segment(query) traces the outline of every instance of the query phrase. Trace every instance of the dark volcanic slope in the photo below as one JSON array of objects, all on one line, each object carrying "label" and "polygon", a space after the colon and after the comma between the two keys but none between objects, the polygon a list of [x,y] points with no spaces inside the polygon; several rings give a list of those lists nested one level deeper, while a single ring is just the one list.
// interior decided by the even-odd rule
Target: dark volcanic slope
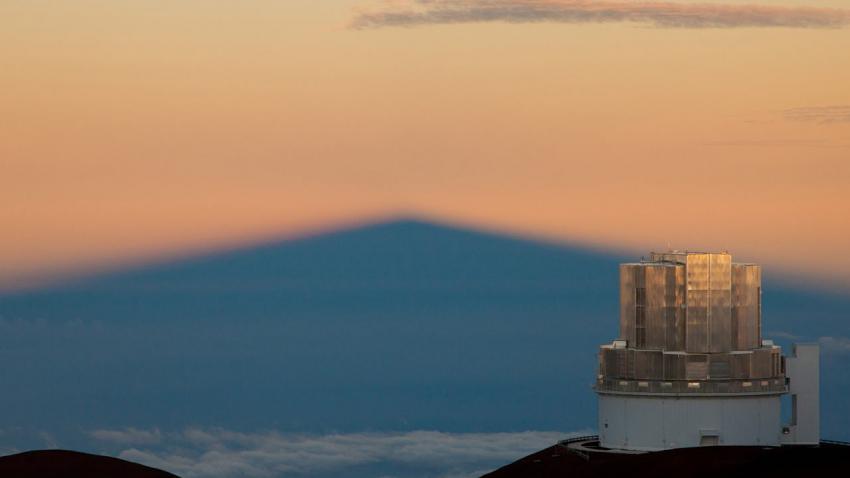
[{"label": "dark volcanic slope", "polygon": [[0,477],[31,478],[143,478],[177,478],[176,475],[163,471],[116,458],[62,450],[47,450],[43,451],[32,451],[8,456],[0,457]]},{"label": "dark volcanic slope", "polygon": [[528,456],[486,475],[487,478],[574,478],[619,476],[633,478],[669,476],[685,476],[696,478],[769,476],[773,478],[845,476],[850,466],[850,446],[822,445],[818,448],[798,447],[764,448],[760,447],[712,447],[679,449],[638,455],[617,455],[605,456],[595,455],[589,462],[559,446],[554,446]]}]

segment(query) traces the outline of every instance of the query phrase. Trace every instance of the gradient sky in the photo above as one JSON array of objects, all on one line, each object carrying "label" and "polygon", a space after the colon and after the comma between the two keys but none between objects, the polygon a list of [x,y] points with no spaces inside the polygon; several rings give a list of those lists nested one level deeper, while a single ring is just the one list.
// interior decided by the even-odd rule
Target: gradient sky
[{"label": "gradient sky", "polygon": [[[466,21],[488,5],[480,0],[455,0],[412,6],[409,1],[329,0],[86,0],[64,1],[2,0],[0,12],[0,287],[19,287],[64,273],[220,246],[393,215],[414,214],[526,234],[637,251],[670,247],[720,249],[810,278],[830,278],[850,290],[850,73],[850,15],[847,11],[775,11],[776,6],[850,8],[848,0],[676,2],[687,7],[682,25],[658,24],[669,14],[634,2],[608,2],[606,21],[577,19],[587,7],[568,1],[497,1],[546,14],[531,23],[486,12],[495,22]],[[412,12],[432,16],[414,26],[398,27],[385,20]],[[742,3],[761,5],[744,25],[737,24]],[[568,9],[570,21],[550,21]]]}]

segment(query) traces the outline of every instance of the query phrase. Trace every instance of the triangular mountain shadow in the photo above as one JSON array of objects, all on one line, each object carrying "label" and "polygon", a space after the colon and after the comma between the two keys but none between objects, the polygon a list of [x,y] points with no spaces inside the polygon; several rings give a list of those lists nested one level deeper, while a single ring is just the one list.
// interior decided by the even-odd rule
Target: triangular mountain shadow
[{"label": "triangular mountain shadow", "polygon": [[442,308],[484,308],[503,305],[530,307],[542,296],[557,302],[572,301],[578,311],[591,301],[612,304],[610,311],[615,311],[617,264],[625,258],[592,250],[536,241],[415,220],[398,220],[362,226],[294,240],[281,241],[126,270],[69,282],[49,289],[3,298],[0,313],[8,317],[55,319],[71,317],[110,320],[193,318],[273,318],[285,313],[315,315],[343,308],[350,313],[364,313],[432,311]]},{"label": "triangular mountain shadow", "polygon": [[[531,310],[545,303],[568,304],[574,314],[606,315],[614,323],[618,298],[618,264],[636,258],[581,246],[552,243],[416,219],[397,219],[292,239],[210,253],[73,280],[44,289],[0,297],[0,316],[9,319],[169,320],[278,318],[285,315],[319,316],[344,310],[346,314],[421,313],[441,315],[447,311],[467,312],[517,308]],[[836,327],[844,326],[843,308],[850,298],[795,289],[770,276],[765,278],[765,316],[767,329],[795,335],[835,334]],[[812,318],[802,330],[794,325],[800,315]]]},{"label": "triangular mountain shadow", "polygon": [[[205,423],[239,430],[340,431],[434,429],[448,431],[577,430],[595,427],[595,398],[592,391],[598,345],[616,337],[618,325],[618,262],[635,259],[574,246],[553,244],[413,220],[393,221],[115,272],[25,294],[0,297],[0,357],[5,365],[0,409],[16,411],[5,422],[6,429],[73,430],[131,426],[170,429]],[[822,336],[850,337],[848,298],[766,287],[764,296],[765,330],[815,338]],[[823,430],[847,430],[850,422],[843,399],[850,387],[850,375],[837,373],[842,363],[824,360],[824,416],[832,417]]]}]

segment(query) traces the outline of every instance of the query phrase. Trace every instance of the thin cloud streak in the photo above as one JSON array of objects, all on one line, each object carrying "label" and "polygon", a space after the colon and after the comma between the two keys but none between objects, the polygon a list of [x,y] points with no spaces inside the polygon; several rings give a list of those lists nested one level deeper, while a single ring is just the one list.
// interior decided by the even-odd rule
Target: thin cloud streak
[{"label": "thin cloud streak", "polygon": [[850,338],[842,337],[825,336],[818,339],[818,341],[824,354],[830,356],[841,356],[850,354]]},{"label": "thin cloud streak", "polygon": [[807,107],[792,108],[784,111],[784,115],[786,119],[791,121],[806,122],[821,124],[850,123],[850,105],[833,105],[831,106]]},{"label": "thin cloud streak", "polygon": [[412,27],[426,25],[495,22],[520,23],[611,23],[628,22],[663,28],[729,28],[752,27],[829,28],[840,28],[850,24],[850,10],[845,9],[806,7],[788,7],[768,5],[735,5],[710,3],[688,4],[669,2],[638,2],[571,0],[402,0],[391,2],[385,2],[379,7],[359,11],[350,24],[351,29],[370,29],[386,27]]}]

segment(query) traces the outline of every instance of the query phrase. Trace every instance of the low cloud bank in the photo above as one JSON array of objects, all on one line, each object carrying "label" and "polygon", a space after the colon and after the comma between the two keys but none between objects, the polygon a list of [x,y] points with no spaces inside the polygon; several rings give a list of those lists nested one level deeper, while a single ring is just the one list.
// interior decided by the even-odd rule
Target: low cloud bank
[{"label": "low cloud bank", "polygon": [[363,29],[387,27],[409,27],[425,25],[494,22],[523,23],[549,22],[568,23],[600,23],[629,22],[664,28],[725,28],[748,27],[837,28],[850,25],[850,10],[831,8],[778,6],[769,4],[738,5],[715,3],[679,3],[671,1],[652,1],[532,0],[401,0],[382,3],[374,8],[360,10],[349,25],[354,29]]},{"label": "low cloud bank", "polygon": [[[513,433],[445,433],[433,431],[415,431],[399,433],[364,433],[317,435],[292,435],[275,432],[257,433],[243,433],[220,429],[192,429],[172,433],[162,433],[158,430],[147,431],[134,429],[93,431],[90,435],[105,444],[124,446],[135,441],[137,446],[126,447],[117,455],[121,458],[166,470],[186,478],[249,477],[271,477],[330,474],[347,475],[346,470],[361,466],[380,466],[410,470],[423,470],[427,476],[452,477],[479,476],[489,470],[551,445],[564,438],[587,432],[568,434],[558,432],[532,431]],[[140,440],[157,440],[143,444]]]}]

